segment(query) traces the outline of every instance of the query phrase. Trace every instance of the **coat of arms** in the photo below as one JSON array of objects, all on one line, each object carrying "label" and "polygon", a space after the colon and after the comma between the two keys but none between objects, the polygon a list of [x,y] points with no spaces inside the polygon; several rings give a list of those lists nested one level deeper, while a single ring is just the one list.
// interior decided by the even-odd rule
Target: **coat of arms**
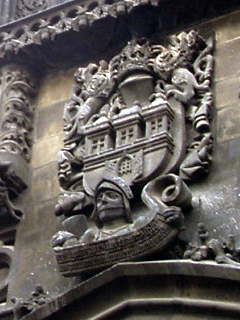
[{"label": "coat of arms", "polygon": [[165,249],[177,235],[182,226],[184,211],[191,206],[191,193],[187,185],[188,181],[194,181],[207,172],[211,161],[212,139],[210,128],[212,97],[210,89],[213,60],[212,53],[213,45],[212,38],[205,42],[194,30],[171,37],[166,45],[160,45],[144,38],[132,39],[122,51],[109,62],[90,63],[87,67],[78,69],[75,75],[75,84],[72,99],[66,106],[64,114],[64,127],[65,135],[64,146],[59,155],[59,177],[61,192],[56,209],[56,215],[64,214],[66,219],[63,223],[65,229],[54,236],[52,241],[62,275],[68,276],[94,271],[121,261],[136,259]]}]

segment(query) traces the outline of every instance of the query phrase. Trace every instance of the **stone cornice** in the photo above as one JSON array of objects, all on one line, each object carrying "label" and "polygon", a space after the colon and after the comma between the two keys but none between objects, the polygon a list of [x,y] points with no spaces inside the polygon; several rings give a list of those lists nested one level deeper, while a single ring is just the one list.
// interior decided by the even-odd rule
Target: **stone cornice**
[{"label": "stone cornice", "polygon": [[[50,50],[55,50],[53,60],[54,67],[62,65],[62,61],[58,62],[59,56],[65,57],[64,63],[69,65],[69,58],[63,50],[71,51],[76,61],[84,60],[84,52],[79,54],[79,42],[83,41],[82,45],[85,45],[86,35],[82,34],[88,30],[98,22],[102,23],[100,27],[97,23],[95,35],[100,29],[104,29],[105,34],[111,33],[115,26],[107,23],[119,20],[125,20],[123,26],[134,34],[137,30],[132,30],[133,21],[136,21],[143,29],[143,24],[148,23],[154,25],[153,30],[163,32],[175,28],[188,25],[196,21],[202,20],[214,15],[218,15],[228,10],[232,10],[240,5],[237,0],[233,0],[230,4],[226,4],[225,1],[213,0],[210,5],[207,0],[202,1],[194,0],[190,2],[186,0],[179,1],[175,0],[130,0],[126,1],[108,0],[99,1],[99,5],[94,0],[83,1],[69,1],[7,24],[0,27],[0,64],[4,64],[13,60],[28,63],[32,60],[34,65],[39,65],[39,60],[42,60],[42,64],[39,68],[53,66],[48,56]],[[133,19],[128,21],[126,17],[133,16]],[[94,46],[95,38],[89,46]],[[151,11],[151,14],[147,15],[147,11]],[[96,36],[100,42],[99,34]],[[142,7],[142,13],[138,15],[141,10]],[[85,52],[85,56],[90,54]],[[76,60],[76,56],[81,57]]]},{"label": "stone cornice", "polygon": [[97,21],[109,17],[117,18],[120,15],[127,13],[131,13],[136,7],[148,4],[152,6],[157,6],[162,0],[140,0],[120,1],[114,0],[106,2],[95,7],[96,1],[85,1],[80,4],[76,4],[80,1],[70,1],[54,8],[49,9],[37,14],[32,15],[3,26],[0,29],[0,59],[6,58],[13,53],[17,56],[20,51],[32,45],[42,45],[46,40],[54,41],[56,37],[65,33],[72,31],[78,32],[81,29],[91,25]]},{"label": "stone cornice", "polygon": [[[143,308],[158,306],[160,310],[166,306],[170,308],[169,314],[177,313],[175,308],[182,308],[182,310],[200,314],[219,314],[223,315],[223,319],[238,315],[239,317],[240,311],[239,304],[237,304],[233,293],[227,302],[222,298],[234,291],[233,286],[239,285],[239,269],[232,266],[220,265],[209,262],[192,262],[188,261],[172,260],[173,261],[155,262],[141,262],[137,263],[131,262],[118,264],[76,286],[76,287],[53,299],[31,313],[25,316],[22,320],[40,320],[55,314],[58,319],[64,319],[64,308],[74,303],[75,308],[79,308],[79,319],[102,319],[110,315],[117,318],[119,312],[130,306],[133,309]],[[176,282],[182,286],[177,297],[172,294],[174,286]],[[197,290],[198,294],[196,298],[191,298],[191,295],[187,296],[184,292],[193,292],[190,290]],[[87,303],[91,300],[92,306],[91,310],[82,306],[81,299]],[[104,296],[108,304],[103,303],[102,292],[108,293],[112,297]],[[220,288],[219,283],[219,278],[226,284]],[[211,300],[212,296],[216,295],[216,291],[218,295],[218,300]],[[118,290],[118,300],[115,299],[114,290]],[[167,297],[163,294],[167,292],[171,293]],[[94,304],[91,299],[94,291]],[[202,290],[198,290],[200,281],[201,285]],[[121,283],[121,291],[118,284]],[[140,282],[143,286],[138,286]],[[188,279],[192,279],[190,283]]]}]

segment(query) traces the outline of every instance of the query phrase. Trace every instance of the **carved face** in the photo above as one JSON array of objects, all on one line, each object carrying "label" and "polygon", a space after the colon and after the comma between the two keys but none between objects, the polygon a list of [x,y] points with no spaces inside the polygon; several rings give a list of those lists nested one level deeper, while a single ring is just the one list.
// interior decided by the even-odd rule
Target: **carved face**
[{"label": "carved face", "polygon": [[115,190],[105,189],[107,190],[102,190],[98,195],[96,200],[96,204],[98,216],[101,222],[103,223],[107,221],[114,220],[125,216],[125,208],[123,202],[122,195],[116,191]]}]

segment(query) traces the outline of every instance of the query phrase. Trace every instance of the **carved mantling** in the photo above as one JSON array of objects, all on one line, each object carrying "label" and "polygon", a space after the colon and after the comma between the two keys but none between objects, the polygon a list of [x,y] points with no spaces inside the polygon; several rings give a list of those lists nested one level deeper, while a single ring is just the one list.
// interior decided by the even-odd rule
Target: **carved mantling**
[{"label": "carved mantling", "polygon": [[[58,233],[53,237],[52,242],[62,274],[68,276],[100,269],[120,261],[130,260],[165,250],[177,236],[183,225],[183,213],[191,209],[191,193],[186,183],[200,179],[207,173],[211,163],[212,139],[210,124],[212,112],[211,76],[213,67],[213,40],[204,41],[194,30],[169,37],[166,47],[141,37],[131,40],[123,50],[109,62],[102,60],[99,64],[91,63],[85,68],[79,68],[75,74],[75,84],[71,101],[66,106],[64,112],[64,129],[65,133],[64,146],[58,157],[61,192],[56,209],[56,215],[64,214],[66,219],[63,223],[64,231]],[[141,195],[142,200],[135,209],[132,191],[135,199]],[[94,207],[91,217],[88,212],[91,205]]]}]

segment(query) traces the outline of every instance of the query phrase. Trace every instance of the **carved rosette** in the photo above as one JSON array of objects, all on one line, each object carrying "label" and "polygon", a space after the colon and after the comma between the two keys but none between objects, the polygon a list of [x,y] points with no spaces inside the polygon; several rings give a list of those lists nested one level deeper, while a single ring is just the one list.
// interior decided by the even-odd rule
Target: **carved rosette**
[{"label": "carved rosette", "polygon": [[16,18],[18,18],[26,16],[47,8],[47,0],[18,0],[17,5],[16,14]]},{"label": "carved rosette", "polygon": [[[56,215],[64,214],[67,218],[64,222],[65,231],[61,232],[54,236],[52,241],[61,272],[66,276],[97,270],[120,261],[135,259],[166,248],[181,230],[183,219],[182,214],[191,207],[191,193],[185,182],[198,180],[209,168],[211,162],[212,138],[210,130],[211,112],[213,101],[210,87],[213,64],[213,40],[204,41],[195,31],[181,33],[170,38],[168,46],[162,46],[144,38],[134,39],[116,56],[109,62],[90,63],[86,68],[79,68],[75,75],[75,84],[72,99],[65,107],[64,116],[64,129],[65,133],[64,146],[58,157],[61,192],[56,209]],[[138,209],[131,209],[130,198],[126,197],[123,185],[129,185],[136,196],[141,193],[142,202]],[[86,209],[94,204],[93,214],[90,219]],[[115,219],[122,222],[112,230],[108,223],[112,226]],[[120,194],[123,199],[116,204]],[[77,222],[81,228],[76,228]]]}]

